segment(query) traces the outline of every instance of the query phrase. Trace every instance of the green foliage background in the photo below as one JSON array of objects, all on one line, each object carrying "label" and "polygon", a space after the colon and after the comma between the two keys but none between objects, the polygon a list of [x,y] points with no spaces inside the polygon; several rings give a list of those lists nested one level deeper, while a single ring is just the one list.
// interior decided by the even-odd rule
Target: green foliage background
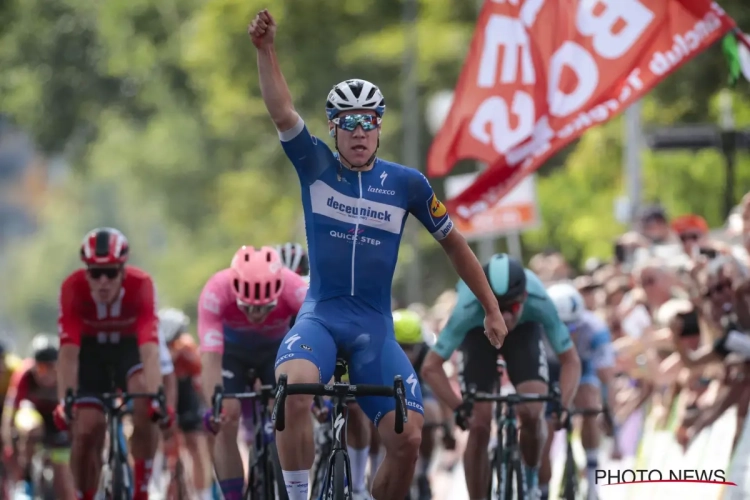
[{"label": "green foliage background", "polygon": [[[14,242],[2,260],[3,315],[25,330],[52,329],[56,316],[56,294],[62,278],[77,266],[77,247],[85,230],[101,224],[121,227],[131,239],[134,262],[155,274],[162,302],[194,311],[195,301],[207,277],[227,264],[236,246],[303,238],[297,180],[279,145],[260,98],[253,48],[246,36],[246,25],[258,10],[269,5],[279,24],[278,51],[297,106],[313,132],[325,137],[324,98],[333,83],[354,76],[377,82],[389,100],[381,151],[386,159],[401,159],[402,134],[400,105],[401,61],[407,28],[401,20],[402,0],[312,1],[279,0],[272,5],[256,0],[107,0],[9,0],[0,4],[0,112],[8,113],[50,158],[63,158],[70,169],[50,190],[39,217],[40,229],[33,236]],[[614,199],[622,193],[622,121],[618,119],[592,130],[543,168],[537,187],[545,224],[523,238],[526,255],[546,247],[557,247],[576,263],[589,256],[610,256],[612,238],[624,229],[613,218]],[[419,0],[419,90],[421,110],[434,92],[455,86],[476,20],[476,3],[457,0]],[[660,199],[672,213],[700,212],[714,225],[721,225],[724,173],[720,156],[712,152],[645,155],[645,199]],[[645,100],[644,118],[649,126],[687,122],[716,122],[716,93],[725,86],[726,69],[717,46],[670,77]],[[419,239],[425,278],[422,288],[427,302],[456,280],[439,248],[425,232]],[[737,125],[750,127],[750,92],[746,83],[735,90]],[[744,29],[750,29],[750,11],[743,0],[720,1]],[[745,154],[738,165],[737,198],[750,187],[750,159]],[[403,293],[403,272],[416,253],[404,242],[395,293]],[[431,138],[425,131],[420,146],[426,154]]]}]

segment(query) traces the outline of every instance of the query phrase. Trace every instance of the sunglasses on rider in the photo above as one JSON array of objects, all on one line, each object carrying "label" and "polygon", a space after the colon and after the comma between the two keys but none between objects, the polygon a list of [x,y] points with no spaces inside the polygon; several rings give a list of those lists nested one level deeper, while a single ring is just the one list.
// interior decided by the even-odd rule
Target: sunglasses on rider
[{"label": "sunglasses on rider", "polygon": [[332,121],[335,125],[344,130],[352,133],[358,126],[362,127],[364,131],[371,131],[376,129],[380,126],[381,118],[377,116],[361,114],[352,114],[334,118]]},{"label": "sunglasses on rider", "polygon": [[271,312],[277,305],[277,301],[265,305],[259,306],[255,306],[246,304],[238,300],[237,303],[237,307],[244,313],[249,316],[258,316],[267,314]]},{"label": "sunglasses on rider", "polygon": [[114,279],[119,275],[121,271],[121,267],[87,267],[87,272],[92,279],[97,280],[103,276],[110,280]]},{"label": "sunglasses on rider", "polygon": [[520,311],[523,301],[514,301],[516,302],[499,303],[499,307],[501,312],[509,313],[515,315]]}]

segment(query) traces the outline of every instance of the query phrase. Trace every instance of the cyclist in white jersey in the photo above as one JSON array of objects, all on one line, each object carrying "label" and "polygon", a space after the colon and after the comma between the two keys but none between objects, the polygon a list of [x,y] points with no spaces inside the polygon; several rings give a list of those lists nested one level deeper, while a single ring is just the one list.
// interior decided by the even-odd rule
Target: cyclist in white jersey
[{"label": "cyclist in white jersey", "polygon": [[[405,380],[408,418],[402,435],[394,433],[395,405],[390,398],[358,397],[359,406],[377,427],[387,454],[373,482],[372,493],[379,500],[404,498],[409,490],[418,453],[423,422],[421,394],[414,369],[395,339],[391,314],[391,287],[401,236],[408,213],[414,214],[442,245],[459,274],[478,297],[486,313],[485,328],[492,344],[501,345],[507,330],[494,295],[481,266],[463,237],[455,230],[445,207],[436,197],[425,177],[419,171],[376,158],[385,100],[377,86],[363,80],[349,80],[336,85],[329,94],[326,106],[330,132],[339,154],[335,156],[324,142],[311,135],[295,109],[274,50],[275,22],[266,9],[257,15],[247,30],[257,50],[260,87],[267,108],[300,181],[311,272],[310,287],[297,319],[278,351],[275,374],[287,374],[289,384],[329,382],[339,350],[348,358],[350,382],[391,385],[396,374]],[[308,473],[314,459],[313,429],[309,416],[312,396],[289,395],[286,405],[286,430],[277,434],[277,447],[290,500],[307,500]]]},{"label": "cyclist in white jersey", "polygon": [[[571,283],[557,283],[547,288],[547,293],[554,303],[559,316],[568,329],[575,344],[581,361],[582,373],[579,387],[574,400],[574,407],[582,409],[601,408],[603,396],[610,410],[614,408],[615,396],[614,382],[615,368],[615,357],[609,329],[605,322],[592,312],[586,309],[583,297]],[[581,430],[581,440],[586,456],[586,476],[589,486],[587,500],[596,500],[595,475],[599,467],[598,458],[601,432],[595,415],[583,415]],[[540,484],[544,480],[548,481],[551,468],[549,450],[554,433],[550,433],[543,458],[546,474],[540,474]],[[615,430],[615,447],[617,452],[617,434]]]}]

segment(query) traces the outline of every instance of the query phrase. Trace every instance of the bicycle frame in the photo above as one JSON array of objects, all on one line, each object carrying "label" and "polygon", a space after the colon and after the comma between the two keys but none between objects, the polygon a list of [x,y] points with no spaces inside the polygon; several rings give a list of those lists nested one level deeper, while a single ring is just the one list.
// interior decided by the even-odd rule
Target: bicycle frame
[{"label": "bicycle frame", "polygon": [[[477,392],[475,385],[470,385],[463,401],[469,402],[473,406],[473,402],[496,402],[495,419],[498,424],[498,444],[491,459],[496,465],[495,471],[498,481],[497,498],[511,498],[513,488],[511,475],[515,472],[517,479],[517,494],[519,499],[525,499],[527,495],[525,479],[522,475],[521,458],[517,433],[518,427],[514,406],[525,403],[558,401],[560,397],[559,389],[555,386],[551,392],[545,395],[533,394],[512,394],[504,395]],[[493,488],[490,483],[489,488]]]},{"label": "bicycle frame", "polygon": [[[105,393],[95,397],[101,401],[107,422],[109,452],[107,462],[109,466],[108,472],[112,477],[101,476],[107,488],[121,487],[125,489],[125,494],[131,497],[133,488],[132,475],[127,458],[127,446],[122,429],[122,417],[129,412],[128,402],[137,399],[144,399],[157,400],[164,414],[166,414],[166,399],[163,388],[161,386],[156,394],[117,392]],[[73,406],[78,398],[74,394],[72,389],[67,389],[65,400],[65,413],[69,421],[73,421]],[[122,484],[115,485],[117,476]],[[109,491],[112,496],[117,492]]]},{"label": "bicycle frame", "polygon": [[[332,384],[288,384],[286,374],[280,374],[278,382],[275,403],[272,418],[275,422],[277,431],[285,430],[285,403],[287,395],[302,394],[317,396],[330,396],[333,403],[333,445],[328,464],[328,472],[322,491],[332,491],[332,497],[343,500],[345,486],[344,479],[337,477],[342,471],[346,478],[351,478],[351,468],[345,442],[346,438],[345,427],[348,409],[346,403],[348,397],[365,396],[381,396],[394,398],[396,407],[395,432],[399,434],[403,432],[404,425],[408,420],[404,384],[400,376],[395,376],[393,386],[365,385],[355,385],[339,382]],[[346,362],[342,359],[338,359],[335,371],[335,380],[340,380],[346,372]],[[337,473],[336,470],[343,459],[343,470]]]},{"label": "bicycle frame", "polygon": [[579,486],[578,467],[573,452],[573,432],[572,417],[577,415],[586,416],[596,416],[602,413],[608,418],[608,408],[601,409],[576,409],[568,412],[568,417],[564,423],[566,434],[566,456],[565,463],[561,480],[560,497],[566,500],[575,500],[578,494]]},{"label": "bicycle frame", "polygon": [[[219,420],[224,399],[234,399],[241,400],[245,399],[260,400],[260,410],[253,410],[253,421],[255,429],[255,437],[253,446],[254,452],[250,458],[249,465],[249,479],[244,498],[251,498],[261,492],[268,499],[275,499],[275,485],[270,477],[271,457],[269,451],[269,441],[266,435],[265,425],[271,421],[269,417],[268,406],[274,394],[274,387],[270,385],[261,386],[258,392],[232,393],[224,393],[222,385],[216,385],[212,401],[212,410],[214,419]],[[258,482],[262,483],[258,491]]]}]

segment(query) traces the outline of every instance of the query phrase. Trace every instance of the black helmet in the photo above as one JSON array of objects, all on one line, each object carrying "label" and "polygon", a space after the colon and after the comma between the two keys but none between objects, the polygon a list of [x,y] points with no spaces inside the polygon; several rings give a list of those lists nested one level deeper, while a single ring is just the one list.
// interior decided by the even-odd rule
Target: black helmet
[{"label": "black helmet", "polygon": [[515,302],[521,299],[524,295],[526,291],[526,276],[524,267],[517,259],[501,253],[493,256],[488,263],[484,266],[484,270],[490,285],[499,302]]},{"label": "black helmet", "polygon": [[57,336],[41,333],[32,338],[31,344],[32,356],[36,362],[54,362],[58,360],[59,340]]}]

